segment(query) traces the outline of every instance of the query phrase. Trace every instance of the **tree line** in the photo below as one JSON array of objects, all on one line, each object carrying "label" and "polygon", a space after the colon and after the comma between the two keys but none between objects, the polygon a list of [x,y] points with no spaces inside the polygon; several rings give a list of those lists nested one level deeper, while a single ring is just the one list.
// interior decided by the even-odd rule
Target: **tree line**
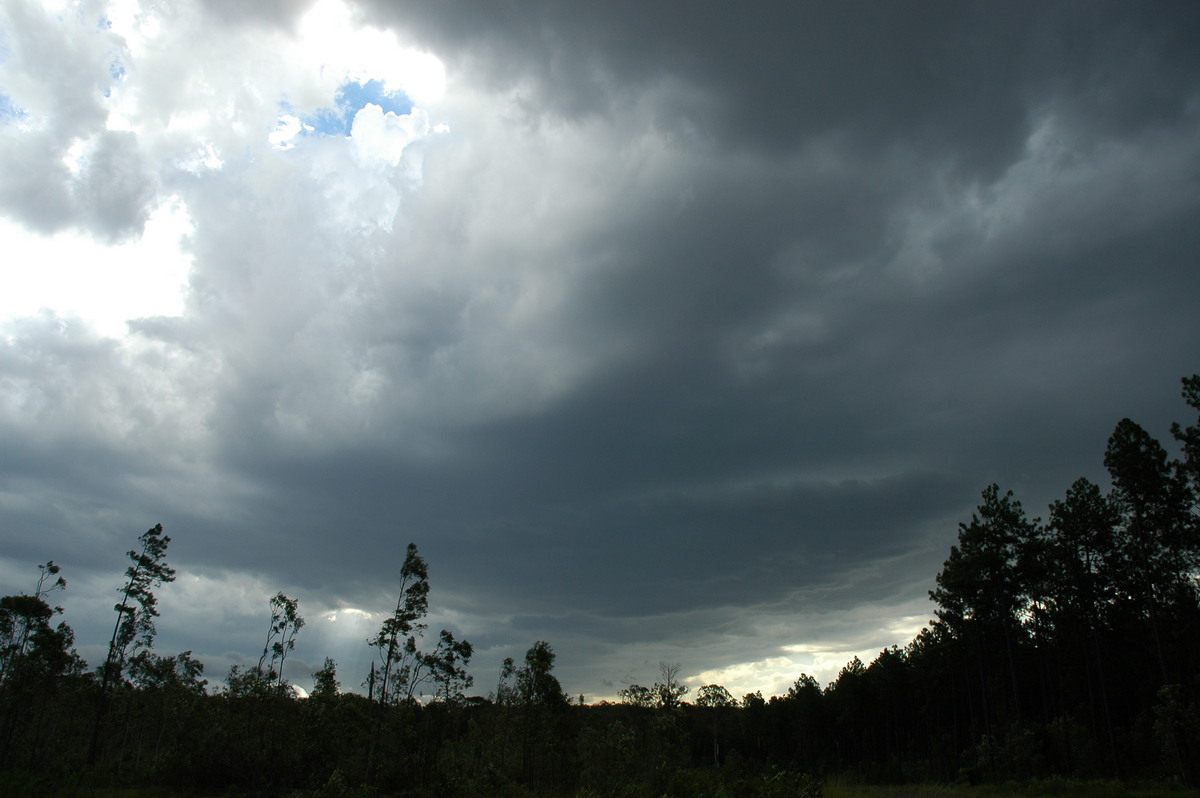
[{"label": "tree line", "polygon": [[[315,673],[312,696],[300,700],[283,675],[285,663],[304,624],[297,601],[279,593],[269,600],[269,623],[257,665],[232,668],[221,686],[210,686],[190,651],[167,657],[153,652],[158,589],[174,579],[161,524],[141,535],[129,558],[105,662],[91,671],[74,649],[74,634],[53,599],[67,587],[58,564],[40,564],[32,592],[0,598],[0,791],[49,792],[81,785],[151,785],[166,789],[322,795],[819,795],[821,775],[844,774],[878,782],[945,781],[988,782],[1052,777],[1155,779],[1196,786],[1200,773],[1200,415],[1191,426],[1172,425],[1176,456],[1133,421],[1121,419],[1108,440],[1104,458],[1109,488],[1079,478],[1049,509],[1045,520],[1029,517],[1013,493],[990,484],[969,521],[963,522],[931,592],[936,617],[907,646],[886,648],[869,665],[855,658],[827,686],[802,673],[784,695],[734,697],[723,685],[702,685],[692,695],[675,664],[663,663],[653,686],[628,685],[615,703],[572,702],[553,673],[555,651],[538,640],[520,663],[506,659],[488,696],[470,696],[472,645],[443,629],[429,651],[423,650],[429,601],[428,567],[413,543],[406,549],[395,608],[368,643],[377,654],[359,692],[343,690],[332,658]],[[1183,380],[1183,400],[1200,414],[1200,374]]]}]

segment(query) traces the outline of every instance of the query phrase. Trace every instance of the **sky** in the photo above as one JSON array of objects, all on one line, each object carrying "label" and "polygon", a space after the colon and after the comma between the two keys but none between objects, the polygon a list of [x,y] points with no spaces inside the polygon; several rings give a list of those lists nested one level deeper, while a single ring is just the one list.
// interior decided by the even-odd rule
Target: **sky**
[{"label": "sky", "polygon": [[177,580],[159,589],[158,653],[192,652],[216,686],[233,666],[257,663],[277,590],[297,599],[307,621],[284,673],[303,688],[330,655],[345,689],[359,689],[374,653],[364,644],[394,604],[406,545],[414,541],[430,566],[430,649],[442,627],[475,644],[473,694],[494,689],[502,660],[548,640],[564,690],[593,702],[658,678],[659,663],[677,664],[685,683],[780,695],[803,672],[828,683],[848,660],[909,642],[934,614],[927,591],[985,487],[995,481],[1037,517],[1081,475],[1104,484],[1104,442],[1120,418],[1131,417],[1174,450],[1169,423],[1190,420],[1178,380],[1200,370],[1200,6],[1193,2],[691,2],[305,0],[4,0],[0,19],[0,593],[32,592],[39,563],[55,560],[69,584],[57,597],[89,663],[102,662],[128,551],[147,528],[163,523]]}]

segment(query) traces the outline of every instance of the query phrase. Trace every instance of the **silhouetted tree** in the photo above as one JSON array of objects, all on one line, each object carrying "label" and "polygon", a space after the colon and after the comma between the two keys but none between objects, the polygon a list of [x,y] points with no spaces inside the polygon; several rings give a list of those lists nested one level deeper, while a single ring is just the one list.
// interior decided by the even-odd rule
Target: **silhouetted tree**
[{"label": "silhouetted tree", "polygon": [[305,624],[305,620],[298,612],[298,601],[279,592],[270,599],[271,613],[270,624],[263,650],[256,669],[280,687],[284,686],[283,666],[287,655],[295,647],[295,638],[299,631]]},{"label": "silhouetted tree", "polygon": [[151,591],[162,584],[174,581],[175,572],[164,559],[171,538],[163,533],[162,525],[158,524],[139,536],[140,550],[129,550],[127,556],[131,562],[125,573],[127,580],[121,589],[122,601],[113,607],[118,615],[110,641],[105,662],[101,667],[101,682],[94,728],[88,756],[89,763],[96,763],[101,730],[106,712],[108,693],[112,686],[122,680],[130,653],[152,647],[155,630],[154,619],[158,616],[156,595]]},{"label": "silhouetted tree", "polygon": [[191,739],[199,733],[196,710],[204,699],[207,680],[202,678],[204,667],[188,650],[173,657],[158,655],[147,649],[142,649],[129,660],[129,679],[138,692],[128,697],[128,730],[125,736],[127,753],[131,753],[135,770],[153,770],[170,757],[188,749]]},{"label": "silhouetted tree", "polygon": [[535,785],[544,786],[565,778],[566,763],[563,759],[563,751],[566,746],[565,717],[563,710],[569,705],[569,698],[552,672],[556,655],[549,643],[538,640],[525,654],[524,663],[515,673],[515,693],[518,704],[518,723],[523,780]]},{"label": "silhouetted tree", "polygon": [[709,723],[711,730],[712,744],[711,748],[713,765],[719,765],[721,760],[724,731],[728,715],[727,710],[737,707],[737,702],[723,685],[710,684],[701,686],[697,691],[696,706],[709,715]]},{"label": "silhouetted tree", "polygon": [[526,653],[523,666],[516,673],[516,684],[517,694],[522,703],[547,706],[562,706],[568,704],[568,699],[556,677],[551,673],[556,656],[550,644],[544,641],[537,641]]},{"label": "silhouetted tree", "polygon": [[[1172,436],[1183,446],[1183,459],[1180,464],[1180,470],[1191,483],[1193,499],[1200,498],[1200,419],[1186,427],[1176,422],[1171,425]],[[1182,380],[1182,396],[1189,406],[1200,415],[1200,374],[1195,374]],[[1193,503],[1193,514],[1198,509]]]},{"label": "silhouetted tree", "polygon": [[1120,516],[1116,540],[1116,586],[1121,596],[1142,612],[1147,620],[1161,684],[1169,681],[1160,615],[1164,601],[1168,601],[1178,591],[1190,588],[1195,565],[1195,548],[1190,529],[1191,501],[1186,481],[1169,462],[1164,448],[1136,423],[1127,418],[1119,422],[1108,442],[1104,461],[1113,483],[1111,499]]},{"label": "silhouetted tree", "polygon": [[680,706],[683,702],[683,698],[689,690],[687,686],[680,683],[679,678],[680,665],[676,663],[659,662],[660,679],[656,681],[652,689],[655,695],[659,708],[671,709]]},{"label": "silhouetted tree", "polygon": [[0,683],[11,674],[11,669],[25,657],[38,634],[49,630],[49,621],[54,615],[63,613],[61,607],[51,607],[47,600],[51,592],[65,590],[66,580],[60,574],[61,569],[52,560],[39,566],[39,578],[33,595],[22,594],[0,598]]},{"label": "silhouetted tree", "polygon": [[786,762],[799,764],[803,767],[816,769],[817,765],[823,761],[830,739],[830,730],[827,718],[827,708],[820,685],[815,678],[807,674],[801,674],[789,688],[786,695],[779,699],[772,699],[772,706],[783,717],[779,734],[790,741],[790,745],[779,751],[780,757]]},{"label": "silhouetted tree", "polygon": [[655,699],[655,693],[651,688],[636,684],[632,684],[618,691],[618,695],[624,703],[638,707],[648,707],[653,706]]},{"label": "silhouetted tree", "polygon": [[21,738],[31,759],[40,747],[38,728],[30,728],[30,719],[47,711],[64,675],[80,672],[85,665],[73,649],[74,633],[64,621],[52,627],[51,620],[63,612],[60,606],[51,607],[47,600],[51,593],[65,589],[66,583],[57,565],[50,561],[39,566],[39,575],[34,594],[11,595],[0,598],[0,764],[8,763],[17,740]]},{"label": "silhouetted tree", "polygon": [[452,633],[442,629],[435,652],[423,656],[422,661],[430,680],[435,686],[435,698],[444,702],[455,703],[463,700],[463,692],[473,684],[473,677],[466,671],[473,654],[473,647],[468,641],[455,639]]},{"label": "silhouetted tree", "polygon": [[152,647],[156,631],[154,620],[158,616],[157,599],[151,589],[175,580],[175,571],[163,560],[171,538],[163,534],[162,524],[158,524],[139,537],[141,549],[128,551],[127,555],[132,564],[126,569],[127,580],[121,589],[123,601],[113,607],[118,615],[108,649],[108,654],[102,670],[102,691],[106,691],[114,683],[122,679],[130,652]]},{"label": "silhouetted tree", "polygon": [[38,566],[40,575],[33,595],[22,594],[3,597],[0,601],[0,684],[13,678],[15,672],[22,668],[31,652],[31,648],[44,658],[46,645],[52,633],[50,622],[53,616],[62,614],[62,606],[51,607],[47,600],[51,592],[65,589],[66,581],[60,574],[60,568],[52,560]]},{"label": "silhouetted tree", "polygon": [[[395,611],[369,643],[379,652],[365,696],[340,692],[332,659],[315,673],[311,701],[297,701],[283,688],[282,666],[302,623],[296,603],[277,593],[263,654],[256,668],[232,668],[223,690],[208,694],[201,664],[187,652],[170,658],[153,654],[154,587],[174,576],[162,561],[167,540],[158,526],[142,537],[142,552],[133,552],[108,658],[95,676],[87,675],[50,595],[66,586],[53,562],[43,564],[34,594],[0,597],[0,768],[6,781],[36,774],[55,795],[54,773],[77,773],[86,752],[92,759],[102,722],[109,733],[100,780],[107,786],[266,794],[720,794],[739,795],[820,794],[807,772],[841,772],[855,780],[998,780],[1097,775],[1196,782],[1200,738],[1200,510],[1197,501],[1200,424],[1171,427],[1184,455],[1178,460],[1128,418],[1118,424],[1105,451],[1112,492],[1081,478],[1050,506],[1046,525],[1026,518],[1019,502],[993,484],[959,534],[931,592],[938,613],[908,646],[886,648],[868,665],[854,657],[825,690],[803,674],[782,697],[749,693],[739,704],[721,685],[703,685],[690,706],[676,665],[660,664],[658,682],[621,689],[622,704],[572,705],[553,671],[555,652],[544,640],[533,644],[521,662],[505,659],[493,700],[464,698],[472,647],[444,629],[433,652],[419,651],[429,593],[426,564],[409,545]],[[1200,375],[1184,380],[1184,401],[1200,412]],[[413,701],[414,690],[427,687],[435,701]]]},{"label": "silhouetted tree", "polygon": [[393,703],[402,697],[411,697],[410,682],[417,655],[416,638],[424,632],[426,626],[422,621],[428,610],[428,570],[425,560],[418,554],[417,545],[409,543],[400,573],[400,589],[395,609],[392,615],[384,621],[377,635],[369,641],[370,645],[378,649],[380,661],[379,675],[374,690],[377,700],[384,704]]},{"label": "silhouetted tree", "polygon": [[[1002,495],[994,483],[983,491],[982,502],[968,524],[960,524],[958,539],[936,580],[937,588],[929,594],[938,606],[937,615],[951,634],[972,642],[978,675],[982,726],[985,731],[990,729],[1001,704],[1007,704],[1011,711],[1008,720],[1018,720],[1022,714],[1016,667],[1016,647],[1021,628],[1019,617],[1029,607],[1030,597],[1020,556],[1039,535],[1037,522],[1027,520],[1019,501],[1014,499],[1011,491]],[[1007,665],[1007,679],[1001,678],[992,665],[998,654]],[[1003,689],[998,682],[1008,681],[1008,689]]]},{"label": "silhouetted tree", "polygon": [[697,691],[696,705],[700,707],[732,707],[737,706],[737,702],[725,687],[721,685],[710,684],[701,686]]},{"label": "silhouetted tree", "polygon": [[340,684],[336,677],[336,663],[332,658],[326,657],[322,668],[312,674],[314,685],[310,697],[320,699],[326,699],[336,697],[340,691]]},{"label": "silhouetted tree", "polygon": [[1116,744],[1109,701],[1104,647],[1101,632],[1104,615],[1115,596],[1112,568],[1116,559],[1117,510],[1094,483],[1082,478],[1072,485],[1062,500],[1051,503],[1046,535],[1040,592],[1047,607],[1047,647],[1059,661],[1059,687],[1065,694],[1057,703],[1057,712],[1062,713],[1075,706],[1086,706],[1086,718],[1096,738],[1105,740],[1111,768],[1116,766]]}]

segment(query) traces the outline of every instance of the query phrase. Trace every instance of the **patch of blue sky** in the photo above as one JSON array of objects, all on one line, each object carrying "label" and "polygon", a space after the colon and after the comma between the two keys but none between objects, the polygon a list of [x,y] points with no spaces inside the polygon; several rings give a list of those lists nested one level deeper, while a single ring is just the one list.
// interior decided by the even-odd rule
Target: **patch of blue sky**
[{"label": "patch of blue sky", "polygon": [[[119,57],[114,55],[108,69],[110,77],[113,82],[119,82],[123,80],[127,73],[125,68]],[[104,94],[105,98],[112,96],[112,87],[105,87]]]},{"label": "patch of blue sky", "polygon": [[400,116],[409,114],[414,106],[411,100],[403,91],[387,91],[380,81],[372,79],[365,83],[351,82],[342,85],[337,91],[334,107],[324,107],[300,119],[307,128],[311,128],[311,132],[305,129],[304,134],[333,135],[349,136],[351,131],[355,114],[368,104],[376,104],[386,113],[390,112]]},{"label": "patch of blue sky", "polygon": [[0,93],[0,122],[6,122],[22,118],[26,115],[26,111],[13,103],[7,95]]}]

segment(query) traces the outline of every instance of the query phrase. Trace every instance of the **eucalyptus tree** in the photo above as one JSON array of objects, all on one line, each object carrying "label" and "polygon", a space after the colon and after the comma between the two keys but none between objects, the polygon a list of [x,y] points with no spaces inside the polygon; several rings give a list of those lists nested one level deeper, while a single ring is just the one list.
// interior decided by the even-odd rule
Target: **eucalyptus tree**
[{"label": "eucalyptus tree", "polygon": [[122,601],[114,606],[117,616],[101,675],[101,690],[106,693],[115,681],[122,679],[130,655],[142,649],[152,648],[156,630],[154,619],[159,616],[154,589],[175,579],[175,570],[166,563],[165,556],[171,538],[163,533],[162,525],[158,524],[139,537],[140,550],[128,550],[127,555],[132,564],[125,571],[126,581],[120,589]]},{"label": "eucalyptus tree", "polygon": [[310,694],[310,698],[323,699],[331,699],[336,697],[340,692],[341,685],[337,678],[336,663],[334,659],[326,656],[322,668],[312,674],[313,682],[313,689]]},{"label": "eucalyptus tree", "polygon": [[204,695],[207,682],[202,676],[204,669],[203,663],[191,656],[192,652],[188,650],[174,656],[160,656],[148,650],[143,650],[130,660],[129,671],[131,681],[139,688],[146,691],[173,689],[196,697]]},{"label": "eucalyptus tree", "polygon": [[134,761],[154,767],[193,745],[205,722],[201,708],[206,696],[207,680],[203,678],[204,664],[192,657],[191,650],[172,656],[158,655],[146,648],[130,658],[128,670],[130,681],[138,688],[137,699],[127,714],[125,738],[126,746],[133,749]]},{"label": "eucalyptus tree", "polygon": [[473,684],[473,678],[466,669],[474,653],[472,644],[465,640],[457,640],[450,631],[442,629],[434,652],[426,653],[415,650],[415,640],[408,643],[413,649],[409,657],[413,663],[408,675],[404,699],[410,702],[424,685],[433,686],[433,699],[447,703],[458,703],[464,698],[463,691]]},{"label": "eucalyptus tree", "polygon": [[38,632],[48,627],[54,611],[46,602],[34,596],[22,594],[0,597],[0,685],[9,683],[25,664],[32,640],[36,639]]},{"label": "eucalyptus tree", "polygon": [[399,592],[393,614],[384,620],[378,633],[366,642],[377,650],[379,662],[378,669],[373,661],[368,682],[369,696],[376,701],[377,708],[366,756],[366,772],[369,778],[374,777],[379,760],[387,761],[386,757],[377,757],[377,749],[385,737],[384,728],[388,706],[405,703],[411,698],[414,680],[421,665],[421,655],[417,648],[417,638],[422,636],[427,626],[423,620],[427,614],[429,587],[427,565],[414,543],[409,543],[400,572]]},{"label": "eucalyptus tree", "polygon": [[515,696],[517,708],[514,726],[516,740],[519,744],[523,780],[541,788],[560,777],[565,741],[569,736],[567,721],[562,710],[569,706],[569,698],[552,672],[556,656],[549,642],[539,640],[526,652],[523,665],[515,670]]},{"label": "eucalyptus tree", "polygon": [[436,699],[448,703],[459,703],[464,697],[464,691],[473,684],[473,678],[466,669],[474,653],[472,644],[466,640],[456,640],[453,633],[442,629],[435,652],[424,656],[422,660],[435,687],[434,695]]},{"label": "eucalyptus tree", "polygon": [[[26,665],[32,652],[44,659],[49,652],[54,632],[49,624],[54,615],[62,615],[62,606],[51,607],[48,601],[50,593],[66,589],[66,580],[60,574],[61,568],[52,561],[39,565],[39,575],[34,594],[19,594],[0,598],[0,685],[9,680],[15,672]],[[60,638],[72,638],[65,624],[59,624]]]},{"label": "eucalyptus tree", "polygon": [[683,698],[690,689],[679,681],[680,664],[676,663],[659,662],[660,680],[655,682],[652,689],[656,697],[657,703],[660,708],[671,709],[678,707],[683,703]]},{"label": "eucalyptus tree", "polygon": [[171,538],[163,533],[162,525],[158,524],[137,538],[141,548],[128,551],[127,556],[131,562],[125,571],[126,581],[120,589],[122,601],[114,606],[117,618],[109,643],[107,657],[100,669],[101,681],[94,727],[88,755],[89,764],[97,759],[100,734],[107,707],[107,696],[112,687],[123,679],[130,656],[152,647],[156,631],[154,620],[159,615],[154,589],[175,579],[175,570],[166,563],[165,556]]},{"label": "eucalyptus tree", "polygon": [[716,684],[702,685],[698,690],[695,702],[697,706],[714,708],[721,707],[737,707],[737,702],[729,691],[724,686]]},{"label": "eucalyptus tree", "polygon": [[526,704],[548,706],[566,706],[568,699],[557,678],[551,673],[556,655],[549,643],[538,640],[525,654],[525,665],[516,671],[516,690],[520,701]]},{"label": "eucalyptus tree", "polygon": [[724,686],[716,684],[702,685],[698,690],[695,704],[709,715],[713,762],[714,766],[719,765],[722,748],[722,739],[724,735],[724,722],[729,710],[738,706],[737,702],[732,695]]},{"label": "eucalyptus tree", "polygon": [[646,708],[653,706],[655,699],[655,695],[651,688],[634,683],[618,691],[618,697],[626,704],[633,706]]},{"label": "eucalyptus tree", "polygon": [[515,682],[517,668],[512,657],[506,657],[502,662],[495,694],[495,703],[502,706],[512,705],[518,702],[518,694]]},{"label": "eucalyptus tree", "polygon": [[40,741],[44,714],[53,701],[64,675],[82,672],[84,664],[72,647],[75,634],[64,621],[52,626],[53,617],[62,613],[62,607],[49,605],[50,593],[66,589],[66,580],[60,576],[60,568],[51,561],[38,566],[40,574],[33,594],[8,595],[0,598],[0,765],[9,764],[13,758],[11,754],[20,741],[24,746],[24,750],[31,755],[45,747]]},{"label": "eucalyptus tree", "polygon": [[305,620],[298,612],[298,600],[289,598],[283,592],[279,592],[270,599],[271,614],[270,623],[263,650],[256,670],[280,688],[284,686],[283,665],[288,653],[294,649],[296,635],[305,624]]},{"label": "eucalyptus tree", "polygon": [[[690,688],[680,683],[679,676],[680,665],[676,663],[659,662],[660,679],[650,687],[637,684],[632,684],[618,692],[618,697],[626,704],[641,707],[654,707],[670,709],[680,706],[684,697]],[[707,685],[701,689],[710,692],[720,686],[714,685]]]},{"label": "eucalyptus tree", "polygon": [[422,635],[427,627],[423,620],[428,610],[429,585],[427,564],[419,554],[416,544],[409,543],[400,573],[400,586],[396,606],[391,616],[385,619],[378,633],[367,642],[377,649],[380,662],[378,675],[372,680],[372,690],[381,704],[396,703],[400,698],[410,696],[409,686],[414,670],[419,663],[416,639]]}]

